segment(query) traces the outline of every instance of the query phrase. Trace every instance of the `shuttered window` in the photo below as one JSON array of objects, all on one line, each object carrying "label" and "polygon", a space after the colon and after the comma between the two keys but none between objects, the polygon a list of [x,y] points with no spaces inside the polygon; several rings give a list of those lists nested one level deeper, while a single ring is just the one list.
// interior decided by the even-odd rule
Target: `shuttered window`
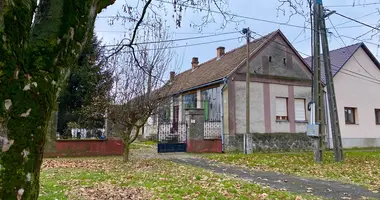
[{"label": "shuttered window", "polygon": [[298,121],[304,121],[306,120],[305,105],[305,99],[295,99],[295,120]]},{"label": "shuttered window", "polygon": [[287,98],[276,98],[276,120],[288,120],[287,103]]}]

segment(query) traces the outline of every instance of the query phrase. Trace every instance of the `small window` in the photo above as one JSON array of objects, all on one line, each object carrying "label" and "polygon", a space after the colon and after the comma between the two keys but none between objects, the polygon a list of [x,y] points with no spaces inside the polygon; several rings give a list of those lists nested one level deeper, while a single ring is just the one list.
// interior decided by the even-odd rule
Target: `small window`
[{"label": "small window", "polygon": [[375,116],[376,124],[380,125],[380,109],[375,109]]},{"label": "small window", "polygon": [[294,105],[295,109],[295,121],[306,121],[305,100],[306,99],[295,99],[295,107]]},{"label": "small window", "polygon": [[283,58],[283,64],[286,65],[286,58]]},{"label": "small window", "polygon": [[276,98],[276,120],[281,121],[286,121],[288,120],[287,103],[287,98]]},{"label": "small window", "polygon": [[269,62],[272,62],[272,56],[269,56]]},{"label": "small window", "polygon": [[345,123],[348,124],[356,124],[356,108],[347,107],[343,108],[345,109]]}]

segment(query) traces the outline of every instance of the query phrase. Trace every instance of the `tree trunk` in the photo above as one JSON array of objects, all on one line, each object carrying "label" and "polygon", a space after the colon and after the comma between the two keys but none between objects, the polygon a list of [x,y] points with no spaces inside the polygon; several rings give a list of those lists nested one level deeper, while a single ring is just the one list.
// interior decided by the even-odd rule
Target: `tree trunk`
[{"label": "tree trunk", "polygon": [[130,142],[130,138],[133,128],[133,126],[128,126],[124,132],[123,133],[124,150],[123,155],[123,161],[125,162],[129,161],[129,155],[130,151],[129,153],[130,147],[129,149]]},{"label": "tree trunk", "polygon": [[32,18],[38,0],[18,0],[6,1],[0,0],[0,36],[0,81],[0,145],[2,149],[0,156],[0,199],[37,199],[39,194],[39,178],[43,155],[43,151],[46,138],[48,124],[53,106],[59,93],[60,83],[65,81],[70,70],[71,64],[75,62],[84,45],[92,34],[96,14],[108,5],[112,4],[113,0],[41,0],[32,26]]},{"label": "tree trunk", "polygon": [[129,143],[125,143],[123,155],[123,160],[124,162],[128,162],[129,160],[129,155],[130,151],[129,153],[130,149],[129,146],[130,144]]}]

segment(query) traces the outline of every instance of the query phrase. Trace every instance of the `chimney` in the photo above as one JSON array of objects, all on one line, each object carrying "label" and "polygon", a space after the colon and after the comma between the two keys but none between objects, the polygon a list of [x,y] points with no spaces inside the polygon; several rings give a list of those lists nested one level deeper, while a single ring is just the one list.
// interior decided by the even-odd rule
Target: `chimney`
[{"label": "chimney", "polygon": [[173,81],[175,76],[175,72],[173,71],[171,71],[170,74],[170,81]]},{"label": "chimney", "polygon": [[217,48],[217,57],[218,59],[225,54],[225,47],[220,46],[220,47]]},{"label": "chimney", "polygon": [[192,63],[192,69],[194,69],[198,67],[199,61],[198,62],[198,57],[193,57],[192,60],[191,65]]}]

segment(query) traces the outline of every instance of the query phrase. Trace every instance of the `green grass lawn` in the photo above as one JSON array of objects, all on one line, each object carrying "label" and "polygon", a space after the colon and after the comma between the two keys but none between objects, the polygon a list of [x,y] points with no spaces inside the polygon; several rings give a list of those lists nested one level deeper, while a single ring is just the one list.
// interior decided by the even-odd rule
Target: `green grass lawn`
[{"label": "green grass lawn", "polygon": [[45,159],[41,175],[41,179],[40,200],[60,199],[142,199],[282,199],[317,199],[317,197],[296,195],[285,191],[278,191],[222,175],[217,174],[201,169],[184,165],[176,164],[166,160],[152,159],[138,159],[124,164],[119,157],[75,158]]},{"label": "green grass lawn", "polygon": [[140,149],[151,148],[155,146],[156,144],[157,146],[157,142],[153,141],[145,141],[139,142],[141,141],[137,141],[133,142],[130,146],[131,149]]},{"label": "green grass lawn", "polygon": [[242,154],[225,154],[211,155],[205,156],[209,159],[242,166],[257,170],[272,171],[308,177],[313,177],[325,179],[335,180],[362,185],[374,190],[380,190],[380,150],[368,151],[369,150],[363,151],[356,150],[354,151],[345,151],[345,161],[340,163],[334,162],[333,152],[326,152],[323,164],[317,164],[314,162],[313,153],[258,153],[246,155]]}]

